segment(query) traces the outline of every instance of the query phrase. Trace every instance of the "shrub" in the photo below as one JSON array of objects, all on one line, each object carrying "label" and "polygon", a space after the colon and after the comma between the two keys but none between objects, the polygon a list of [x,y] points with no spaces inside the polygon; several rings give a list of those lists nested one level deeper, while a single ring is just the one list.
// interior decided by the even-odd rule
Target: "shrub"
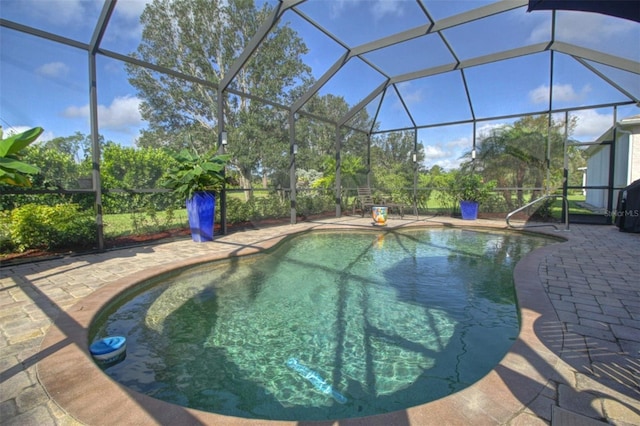
[{"label": "shrub", "polygon": [[90,246],[96,239],[96,226],[93,213],[87,211],[81,212],[77,204],[62,204],[54,206],[48,206],[32,204],[28,204],[11,211],[10,235],[14,245],[20,251],[37,248],[46,249],[59,248],[82,247]]},{"label": "shrub", "polygon": [[307,216],[324,213],[335,209],[335,203],[334,198],[330,195],[320,195],[313,193],[304,193],[299,195],[296,197],[297,215]]}]

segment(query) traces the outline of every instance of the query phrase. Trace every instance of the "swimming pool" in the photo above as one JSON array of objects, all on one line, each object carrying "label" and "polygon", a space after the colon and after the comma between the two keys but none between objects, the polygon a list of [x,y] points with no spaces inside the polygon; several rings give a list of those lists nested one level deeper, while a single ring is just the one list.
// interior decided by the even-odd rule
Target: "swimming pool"
[{"label": "swimming pool", "polygon": [[[292,238],[265,255],[213,263],[177,273],[112,306],[94,328],[95,338],[121,333],[128,337],[127,360],[107,369],[106,373],[122,384],[159,399],[202,410],[243,417],[273,419],[319,420],[371,415],[414,406],[454,393],[480,379],[502,358],[519,332],[511,274],[514,265],[524,254],[547,243],[548,239],[508,233],[455,230],[418,229],[391,232],[341,233],[313,233]],[[307,369],[300,373],[287,362],[293,358]],[[345,400],[327,391],[327,385]],[[311,370],[316,376],[303,374]]]}]

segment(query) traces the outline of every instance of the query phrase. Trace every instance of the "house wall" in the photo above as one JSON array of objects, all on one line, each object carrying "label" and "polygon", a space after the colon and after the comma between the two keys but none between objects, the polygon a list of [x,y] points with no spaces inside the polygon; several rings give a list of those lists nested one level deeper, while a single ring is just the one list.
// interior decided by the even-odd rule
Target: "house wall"
[{"label": "house wall", "polygon": [[640,179],[640,126],[633,128],[631,137],[629,161],[629,175],[628,184]]},{"label": "house wall", "polygon": [[[609,177],[609,164],[610,150],[609,146],[604,146],[589,158],[587,161],[586,186],[598,186],[607,185]],[[596,207],[602,208],[606,207],[607,194],[608,190],[594,189],[586,189],[586,203]]]},{"label": "house wall", "polygon": [[[625,187],[640,178],[640,125],[630,128],[626,128],[618,133],[615,149],[614,170],[614,187]],[[587,161],[586,186],[601,186],[608,185],[609,177],[609,157],[610,147],[603,146],[598,150],[593,152]],[[599,208],[607,208],[608,190],[592,189],[586,189],[586,203]],[[613,190],[613,207],[616,207],[619,190]]]}]

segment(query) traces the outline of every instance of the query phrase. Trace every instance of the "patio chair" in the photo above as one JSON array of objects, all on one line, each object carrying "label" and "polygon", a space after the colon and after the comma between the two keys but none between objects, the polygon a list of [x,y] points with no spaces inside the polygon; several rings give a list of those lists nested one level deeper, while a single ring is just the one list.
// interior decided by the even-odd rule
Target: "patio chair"
[{"label": "patio chair", "polygon": [[356,200],[354,201],[353,208],[354,216],[356,211],[359,207],[362,218],[368,210],[369,212],[373,206],[387,206],[390,211],[394,210],[403,218],[404,214],[403,210],[404,208],[403,204],[387,202],[384,198],[379,202],[374,201],[371,190],[369,187],[358,187]]},{"label": "patio chair", "polygon": [[372,207],[381,203],[375,203],[372,196],[371,189],[367,187],[357,187],[357,197],[353,205],[353,214],[355,215],[356,210],[359,208],[361,212],[361,215],[363,218],[367,210],[371,210],[371,206]]}]

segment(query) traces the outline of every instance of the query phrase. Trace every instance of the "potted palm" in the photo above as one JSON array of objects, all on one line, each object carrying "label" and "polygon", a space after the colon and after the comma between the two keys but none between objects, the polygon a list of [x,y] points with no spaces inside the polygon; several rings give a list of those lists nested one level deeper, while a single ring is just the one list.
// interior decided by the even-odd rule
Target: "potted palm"
[{"label": "potted palm", "polygon": [[171,189],[182,198],[186,200],[186,207],[193,241],[198,242],[212,241],[215,212],[215,202],[216,194],[222,190],[226,182],[224,170],[231,156],[227,154],[218,155],[210,153],[203,156],[188,150],[183,150],[174,158],[177,160],[176,164],[170,167],[163,177],[162,183],[164,187]]},{"label": "potted palm", "polygon": [[467,220],[473,220],[477,219],[479,207],[480,203],[489,199],[496,185],[496,181],[483,182],[482,176],[472,173],[461,173],[453,183],[453,191],[460,204],[462,219]]}]

